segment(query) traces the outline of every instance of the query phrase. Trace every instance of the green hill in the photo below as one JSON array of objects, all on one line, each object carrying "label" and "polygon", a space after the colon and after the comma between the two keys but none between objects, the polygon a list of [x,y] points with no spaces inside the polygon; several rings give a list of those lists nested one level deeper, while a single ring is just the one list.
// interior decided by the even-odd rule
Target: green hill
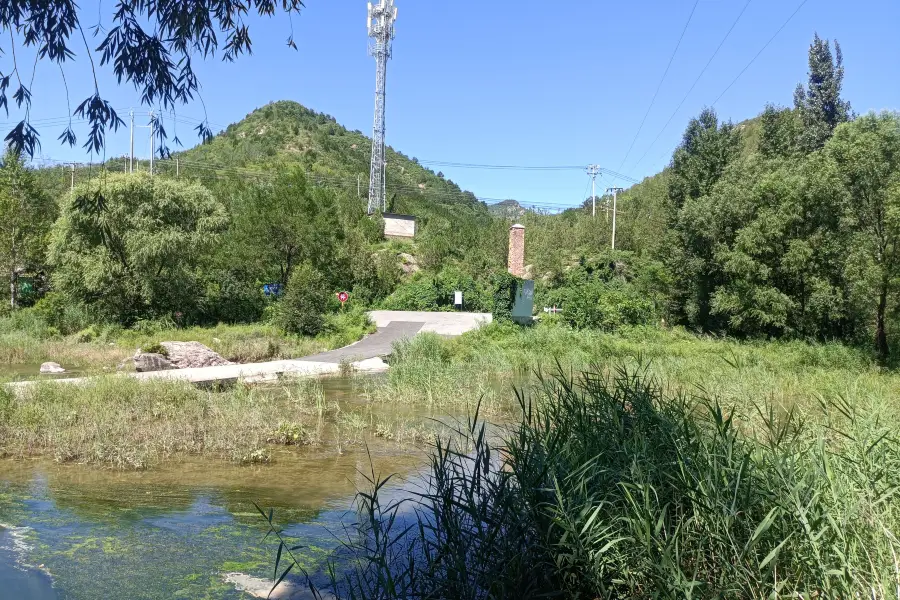
[{"label": "green hill", "polygon": [[[239,122],[231,125],[208,142],[185,151],[173,154],[173,158],[160,164],[167,173],[174,168],[174,158],[178,159],[180,173],[203,178],[237,175],[241,177],[266,176],[292,165],[302,166],[314,182],[355,194],[359,189],[362,199],[367,196],[371,139],[359,131],[349,131],[329,115],[312,110],[292,101],[278,101],[256,110]],[[461,190],[458,185],[418,163],[416,159],[388,147],[386,151],[387,161],[387,197],[414,197],[440,204],[480,205],[474,194]]]}]

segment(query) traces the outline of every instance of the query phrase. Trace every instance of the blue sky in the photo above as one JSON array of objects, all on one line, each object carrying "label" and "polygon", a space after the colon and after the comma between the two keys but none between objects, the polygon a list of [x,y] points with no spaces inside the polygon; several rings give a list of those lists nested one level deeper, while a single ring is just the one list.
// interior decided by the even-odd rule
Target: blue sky
[{"label": "blue sky", "polygon": [[[700,0],[654,105],[628,159],[624,160],[693,6],[694,0],[611,2],[562,0],[554,2],[396,0],[399,10],[393,60],[388,69],[387,140],[395,148],[423,160],[536,166],[597,164],[638,178],[658,172],[668,161],[688,119],[713,102],[800,4],[801,0],[752,0],[720,52],[665,131],[664,125],[745,5],[746,0]],[[253,54],[228,65],[216,59],[198,67],[210,122],[223,127],[271,100],[291,99],[332,115],[349,128],[371,133],[375,63],[367,54],[364,0],[306,0],[307,9],[292,22],[298,53],[285,47],[290,28],[287,18],[250,19]],[[846,71],[844,95],[858,112],[900,108],[900,0],[859,0],[852,4],[835,0],[809,0],[715,107],[722,117],[738,121],[759,114],[766,102],[790,105],[795,84],[806,80],[806,51],[814,33],[842,42]],[[498,171],[444,168],[445,175],[484,198],[515,198],[528,203],[573,205],[589,194],[584,172]],[[37,121],[66,115],[65,92],[55,64],[37,65],[32,118]],[[83,150],[59,145],[60,125],[42,127],[42,156],[59,160],[88,160]],[[131,86],[118,87],[107,69],[100,77],[101,92],[117,108],[140,107],[139,96]],[[89,65],[82,54],[67,71],[73,106],[92,92]],[[108,156],[125,153],[129,142],[127,129],[109,137]],[[137,134],[136,154],[147,157],[149,150],[146,129]],[[179,110],[185,117],[202,118],[202,108],[197,103]],[[179,124],[181,140],[195,142],[194,134]],[[94,14],[96,2],[84,2],[83,13]]]}]

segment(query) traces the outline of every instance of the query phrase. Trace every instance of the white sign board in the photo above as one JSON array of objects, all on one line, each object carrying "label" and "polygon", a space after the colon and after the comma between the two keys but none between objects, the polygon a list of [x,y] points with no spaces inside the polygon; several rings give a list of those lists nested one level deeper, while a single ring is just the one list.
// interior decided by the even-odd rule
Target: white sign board
[{"label": "white sign board", "polygon": [[454,305],[462,305],[463,303],[463,295],[462,291],[455,291],[454,294]]}]

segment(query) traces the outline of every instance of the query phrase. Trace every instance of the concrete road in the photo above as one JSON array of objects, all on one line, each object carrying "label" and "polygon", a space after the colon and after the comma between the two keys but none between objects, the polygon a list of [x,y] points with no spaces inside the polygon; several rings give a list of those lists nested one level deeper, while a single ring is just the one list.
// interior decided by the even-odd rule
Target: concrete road
[{"label": "concrete road", "polygon": [[412,337],[422,329],[424,323],[399,321],[391,321],[383,327],[379,327],[376,332],[353,344],[331,351],[298,359],[304,361],[327,363],[339,363],[343,361],[349,361],[354,362],[376,357],[390,355],[394,342],[399,340]]},{"label": "concrete road", "polygon": [[440,335],[457,336],[492,322],[492,315],[488,313],[444,312],[387,311],[371,311],[369,315],[373,322],[380,328],[384,327],[393,322],[421,323],[422,327],[418,332],[432,332]]},{"label": "concrete road", "polygon": [[492,315],[486,313],[390,311],[372,311],[368,314],[378,328],[377,332],[352,345],[328,352],[303,358],[298,360],[331,363],[339,363],[343,361],[357,361],[390,355],[394,342],[416,335],[421,332],[432,332],[440,335],[457,336],[492,321]]}]

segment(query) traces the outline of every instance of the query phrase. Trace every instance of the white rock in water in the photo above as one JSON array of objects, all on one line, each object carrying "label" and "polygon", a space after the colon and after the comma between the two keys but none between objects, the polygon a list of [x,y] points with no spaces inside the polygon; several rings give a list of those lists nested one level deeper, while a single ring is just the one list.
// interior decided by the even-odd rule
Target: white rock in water
[{"label": "white rock in water", "polygon": [[237,590],[257,598],[267,598],[271,600],[311,600],[315,597],[331,600],[335,598],[331,593],[321,592],[316,596],[305,586],[296,581],[291,581],[290,578],[283,581],[273,590],[271,580],[255,577],[241,573],[232,572],[224,575],[224,581],[234,586]]},{"label": "white rock in water", "polygon": [[196,341],[188,342],[161,342],[160,346],[165,349],[168,360],[175,368],[180,369],[231,365],[232,363],[206,346]]},{"label": "white rock in water", "polygon": [[53,362],[44,362],[40,367],[40,374],[59,374],[67,372],[60,364]]},{"label": "white rock in water", "polygon": [[384,372],[389,370],[389,365],[382,360],[381,356],[372,358],[352,363],[352,368],[357,371],[372,373]]}]

